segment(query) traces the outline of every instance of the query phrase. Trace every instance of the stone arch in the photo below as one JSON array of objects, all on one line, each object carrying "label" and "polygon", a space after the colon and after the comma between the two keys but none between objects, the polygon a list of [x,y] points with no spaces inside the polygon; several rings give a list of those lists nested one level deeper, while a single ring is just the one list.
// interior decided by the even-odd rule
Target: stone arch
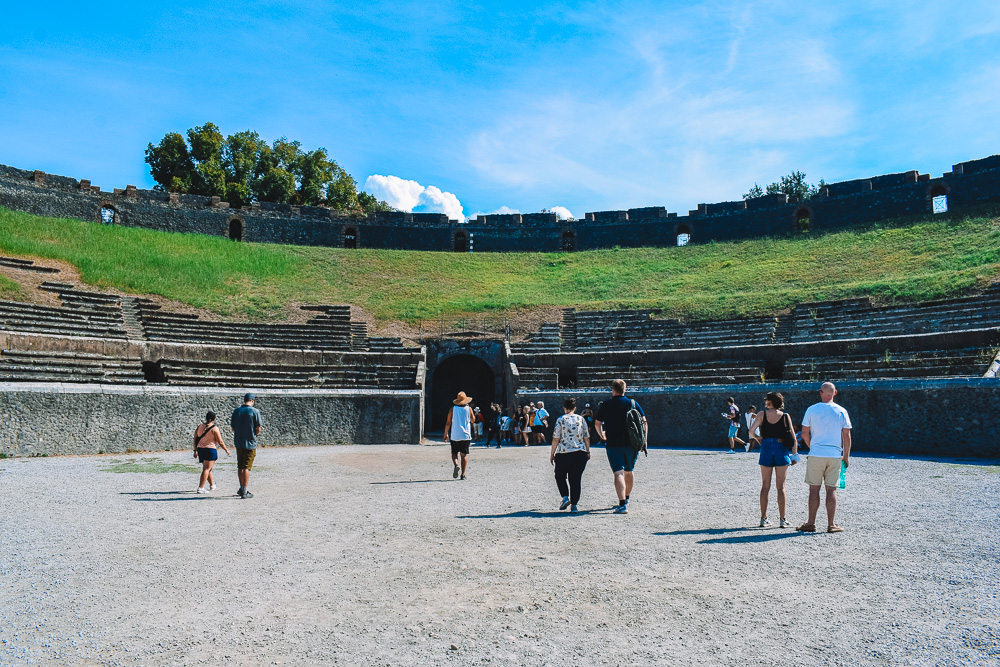
[{"label": "stone arch", "polygon": [[469,252],[469,235],[463,230],[457,230],[453,236],[453,248],[454,252]]},{"label": "stone arch", "polygon": [[345,225],[342,230],[342,246],[347,249],[356,249],[358,246],[358,242],[359,236],[357,227],[352,225]]},{"label": "stone arch", "polygon": [[572,252],[576,250],[577,240],[576,231],[570,228],[566,228],[561,232],[560,241],[560,249],[564,252]]},{"label": "stone arch", "polygon": [[[948,208],[948,200],[950,196],[950,185],[945,181],[941,180],[930,183],[927,188],[926,195],[927,207],[933,213],[947,212]],[[943,204],[943,208],[935,208],[935,199],[940,197],[944,197]]]},{"label": "stone arch", "polygon": [[245,221],[238,216],[232,216],[227,222],[225,232],[226,237],[231,240],[239,242],[243,240],[245,235]]},{"label": "stone arch", "polygon": [[121,215],[118,209],[110,202],[102,202],[99,206],[97,217],[97,223],[112,225],[121,224]]},{"label": "stone arch", "polygon": [[495,400],[495,374],[486,361],[472,354],[463,353],[450,356],[438,363],[433,371],[431,397],[431,424],[433,428],[443,428],[449,410],[458,392],[462,391],[473,398],[474,404],[481,407],[487,406]]},{"label": "stone arch", "polygon": [[795,230],[800,233],[805,233],[810,231],[811,219],[813,218],[811,208],[805,206],[801,206],[796,209],[794,214],[795,222]]},{"label": "stone arch", "polygon": [[683,223],[676,226],[674,232],[674,239],[676,247],[681,247],[687,245],[691,242],[693,236],[692,231],[689,225]]}]

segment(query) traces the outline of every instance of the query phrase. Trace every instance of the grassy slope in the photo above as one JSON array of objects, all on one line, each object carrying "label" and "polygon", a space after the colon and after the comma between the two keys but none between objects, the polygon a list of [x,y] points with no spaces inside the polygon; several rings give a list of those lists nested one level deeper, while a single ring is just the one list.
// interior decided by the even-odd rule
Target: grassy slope
[{"label": "grassy slope", "polygon": [[[77,267],[86,283],[138,294],[156,294],[224,315],[260,319],[279,316],[288,302],[358,304],[380,320],[404,320],[482,311],[511,312],[535,306],[576,306],[589,309],[613,307],[661,307],[671,316],[706,318],[772,313],[802,301],[868,295],[887,300],[920,300],[961,294],[1000,275],[1000,228],[992,217],[919,221],[909,225],[817,236],[699,245],[682,248],[654,248],[562,253],[462,255],[405,251],[354,250],[234,243],[222,238],[167,233],[34,216],[0,209],[0,249],[4,254],[65,260]],[[0,292],[14,294],[16,287],[0,282]]]}]

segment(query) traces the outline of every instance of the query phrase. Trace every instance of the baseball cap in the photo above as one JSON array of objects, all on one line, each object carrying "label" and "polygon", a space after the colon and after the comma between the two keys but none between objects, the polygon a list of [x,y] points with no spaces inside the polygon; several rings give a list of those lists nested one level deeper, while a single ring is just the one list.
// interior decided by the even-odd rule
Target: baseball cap
[{"label": "baseball cap", "polygon": [[244,395],[244,402],[249,402],[247,401],[255,400],[255,395],[249,392]]}]

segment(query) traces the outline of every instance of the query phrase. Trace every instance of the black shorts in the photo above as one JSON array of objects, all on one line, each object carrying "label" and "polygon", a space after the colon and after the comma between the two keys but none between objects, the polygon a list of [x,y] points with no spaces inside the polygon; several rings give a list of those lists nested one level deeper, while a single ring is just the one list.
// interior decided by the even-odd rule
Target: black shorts
[{"label": "black shorts", "polygon": [[199,462],[214,461],[218,460],[218,453],[216,448],[201,447],[197,449],[197,453]]},{"label": "black shorts", "polygon": [[452,457],[460,453],[468,455],[471,442],[470,440],[456,441],[452,440],[451,443],[451,447]]}]

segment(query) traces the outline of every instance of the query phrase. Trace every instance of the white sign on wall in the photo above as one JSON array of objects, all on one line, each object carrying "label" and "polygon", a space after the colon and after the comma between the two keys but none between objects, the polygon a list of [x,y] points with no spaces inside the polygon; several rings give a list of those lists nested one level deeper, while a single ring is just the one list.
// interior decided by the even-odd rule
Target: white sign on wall
[{"label": "white sign on wall", "polygon": [[948,210],[947,195],[940,195],[932,198],[933,206],[933,214],[946,213]]}]

